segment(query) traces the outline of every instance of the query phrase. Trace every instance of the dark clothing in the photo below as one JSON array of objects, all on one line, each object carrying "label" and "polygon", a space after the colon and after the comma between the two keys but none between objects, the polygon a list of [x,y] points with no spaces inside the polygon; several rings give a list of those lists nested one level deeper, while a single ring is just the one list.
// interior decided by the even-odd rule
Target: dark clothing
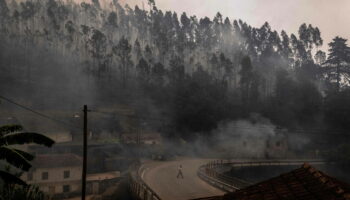
[{"label": "dark clothing", "polygon": [[181,177],[183,180],[183,177],[184,179],[183,174],[181,169],[178,170],[177,178]]}]

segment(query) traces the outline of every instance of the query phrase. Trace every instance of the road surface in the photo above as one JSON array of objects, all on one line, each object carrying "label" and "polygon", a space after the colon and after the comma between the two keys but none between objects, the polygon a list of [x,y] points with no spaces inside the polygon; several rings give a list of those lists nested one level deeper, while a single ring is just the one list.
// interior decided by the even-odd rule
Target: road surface
[{"label": "road surface", "polygon": [[[157,193],[162,200],[185,200],[206,197],[222,195],[225,193],[220,190],[213,187],[200,179],[197,175],[197,171],[200,166],[210,161],[205,159],[187,159],[189,160],[184,160],[164,162],[157,162],[149,163],[144,165],[144,169],[141,175],[142,179]],[[184,179],[177,179],[176,177],[178,170],[179,165],[182,165],[183,170]]]}]

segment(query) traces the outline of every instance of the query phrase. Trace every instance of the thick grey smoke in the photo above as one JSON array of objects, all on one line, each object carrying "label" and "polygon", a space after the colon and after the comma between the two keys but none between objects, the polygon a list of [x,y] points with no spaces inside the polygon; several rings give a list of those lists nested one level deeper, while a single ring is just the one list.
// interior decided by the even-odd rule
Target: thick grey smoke
[{"label": "thick grey smoke", "polygon": [[276,137],[275,126],[267,122],[258,122],[254,124],[248,121],[244,120],[240,120],[221,124],[218,130],[215,131],[217,136],[218,144],[221,144],[217,147],[220,149],[227,152],[229,157],[263,157],[265,153],[266,147],[266,142],[271,138]]},{"label": "thick grey smoke", "polygon": [[[277,127],[267,119],[256,114],[253,114],[250,119],[225,122],[220,123],[219,127],[213,131],[211,136],[203,137],[199,136],[197,140],[187,146],[186,150],[180,151],[179,153],[195,156],[204,156],[218,158],[224,158],[228,159],[237,158],[271,159],[276,158],[295,157],[297,152],[305,149],[310,143],[310,138]],[[174,151],[178,150],[177,146],[173,145]]]}]

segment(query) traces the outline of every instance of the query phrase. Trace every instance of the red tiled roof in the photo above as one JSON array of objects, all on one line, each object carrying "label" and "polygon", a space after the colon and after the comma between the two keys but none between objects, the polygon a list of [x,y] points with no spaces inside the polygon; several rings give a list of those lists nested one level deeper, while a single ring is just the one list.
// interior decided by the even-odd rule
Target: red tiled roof
[{"label": "red tiled roof", "polygon": [[300,168],[271,179],[259,183],[233,193],[226,194],[223,199],[226,200],[350,200],[350,185],[331,177],[316,169],[308,164],[305,164]]},{"label": "red tiled roof", "polygon": [[34,160],[33,163],[34,168],[50,168],[67,167],[82,166],[82,158],[77,155],[69,153],[70,154],[49,154],[37,155]]}]

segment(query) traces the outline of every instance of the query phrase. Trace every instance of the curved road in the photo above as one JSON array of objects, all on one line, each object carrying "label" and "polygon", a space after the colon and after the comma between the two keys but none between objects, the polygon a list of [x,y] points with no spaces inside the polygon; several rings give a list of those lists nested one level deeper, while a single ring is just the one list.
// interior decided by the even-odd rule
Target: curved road
[{"label": "curved road", "polygon": [[[166,162],[157,162],[147,163],[143,165],[144,169],[141,175],[142,179],[158,194],[161,199],[166,200],[184,200],[191,199],[214,196],[222,195],[225,193],[220,190],[213,187],[200,179],[197,175],[197,171],[200,166],[210,161],[211,160],[205,159],[190,159],[186,160],[182,160]],[[178,170],[178,166],[181,164],[183,168],[184,179],[177,179],[176,177]]]},{"label": "curved road", "polygon": [[[216,196],[220,196],[226,193],[208,184],[198,177],[197,170],[201,166],[213,160],[208,159],[185,159],[166,162],[151,162],[142,164],[141,177],[148,186],[163,200],[184,200]],[[305,162],[308,162],[312,164],[324,164],[325,162],[321,160],[293,160],[271,161],[258,161],[239,160],[233,165],[241,166],[264,165],[300,165]],[[183,169],[184,179],[177,179],[176,177],[179,165],[182,165]]]}]

